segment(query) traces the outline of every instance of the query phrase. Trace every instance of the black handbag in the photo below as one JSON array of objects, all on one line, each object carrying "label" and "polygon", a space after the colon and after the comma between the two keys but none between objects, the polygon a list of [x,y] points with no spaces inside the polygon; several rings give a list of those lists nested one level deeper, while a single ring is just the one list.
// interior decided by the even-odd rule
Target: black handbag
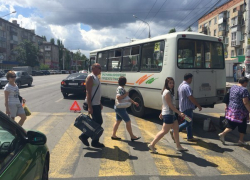
[{"label": "black handbag", "polygon": [[229,104],[230,92],[230,90],[229,90],[224,97],[222,101],[223,103],[228,104]]},{"label": "black handbag", "polygon": [[18,96],[20,103],[22,103],[23,98],[19,95]]},{"label": "black handbag", "polygon": [[220,120],[219,125],[220,129],[224,131],[228,124],[228,120],[224,117],[226,116],[220,116]]},{"label": "black handbag", "polygon": [[[83,109],[86,111],[88,111],[88,104],[89,103],[85,102],[83,104]],[[99,84],[94,94],[91,99],[91,103],[99,87],[100,83]]]},{"label": "black handbag", "polygon": [[95,140],[96,139],[100,138],[104,130],[101,126],[92,119],[89,115],[81,114],[76,118],[74,125],[74,126],[80,130],[86,135],[89,137],[90,137]]}]

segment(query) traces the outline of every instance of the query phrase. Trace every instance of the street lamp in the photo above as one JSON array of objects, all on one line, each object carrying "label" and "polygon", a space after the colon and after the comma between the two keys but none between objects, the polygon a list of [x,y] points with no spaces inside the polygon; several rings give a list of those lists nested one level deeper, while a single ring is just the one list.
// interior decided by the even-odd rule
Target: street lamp
[{"label": "street lamp", "polygon": [[15,11],[12,12],[1,17],[2,18],[6,16],[17,12]]},{"label": "street lamp", "polygon": [[145,21],[141,19],[134,15],[133,16],[133,17],[147,24],[149,28],[149,33],[148,38],[151,38],[150,32],[150,28],[149,24]]}]

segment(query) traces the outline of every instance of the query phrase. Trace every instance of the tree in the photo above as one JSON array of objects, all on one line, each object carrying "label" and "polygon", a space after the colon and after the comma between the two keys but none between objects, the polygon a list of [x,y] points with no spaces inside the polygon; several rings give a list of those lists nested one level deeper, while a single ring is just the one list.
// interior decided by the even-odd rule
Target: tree
[{"label": "tree", "polygon": [[40,70],[48,70],[49,69],[49,65],[44,64],[40,64]]},{"label": "tree", "polygon": [[192,32],[193,31],[190,26],[188,29],[189,32]]},{"label": "tree", "polygon": [[67,70],[71,69],[71,63],[70,65],[71,61],[70,51],[66,50],[65,55],[65,69],[69,69]]},{"label": "tree", "polygon": [[46,36],[42,36],[42,38],[45,40],[43,41],[47,41],[47,40]]},{"label": "tree", "polygon": [[63,69],[63,60],[64,56],[63,58],[64,50],[64,46],[61,40],[59,39],[57,39],[57,43],[59,50],[59,65],[60,69]]},{"label": "tree", "polygon": [[79,50],[75,53],[73,53],[73,59],[76,60],[82,60],[81,67],[78,67],[82,69],[86,69],[89,67],[86,67],[86,63],[88,60],[88,59],[85,55],[80,52],[80,50]]},{"label": "tree", "polygon": [[170,29],[168,33],[172,33],[176,32],[176,29],[174,28],[172,29]]},{"label": "tree", "polygon": [[38,49],[32,42],[25,40],[19,44],[13,51],[15,51],[17,53],[16,58],[15,56],[16,61],[20,62],[20,64],[28,66],[34,67],[39,65],[38,56]]},{"label": "tree", "polygon": [[55,42],[54,38],[51,38],[50,41],[50,43],[54,45],[55,43]]}]

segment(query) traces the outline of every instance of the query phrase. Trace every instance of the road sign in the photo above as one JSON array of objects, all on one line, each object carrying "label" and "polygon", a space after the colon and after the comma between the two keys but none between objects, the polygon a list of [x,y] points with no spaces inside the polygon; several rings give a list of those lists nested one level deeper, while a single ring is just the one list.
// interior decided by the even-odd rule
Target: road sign
[{"label": "road sign", "polygon": [[77,112],[81,112],[81,109],[77,102],[78,101],[74,101],[74,102],[71,107],[70,110],[71,111],[72,111],[76,113]]}]

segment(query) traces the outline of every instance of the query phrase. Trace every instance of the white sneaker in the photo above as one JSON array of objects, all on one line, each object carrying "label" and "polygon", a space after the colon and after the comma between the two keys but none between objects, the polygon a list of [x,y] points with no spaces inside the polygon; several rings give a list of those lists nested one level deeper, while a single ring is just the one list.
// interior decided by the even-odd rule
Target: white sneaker
[{"label": "white sneaker", "polygon": [[154,147],[150,144],[149,143],[148,147],[152,152],[153,153],[157,154],[158,153]]},{"label": "white sneaker", "polygon": [[225,138],[222,134],[221,132],[220,134],[218,134],[220,140],[224,145],[225,143]]}]

